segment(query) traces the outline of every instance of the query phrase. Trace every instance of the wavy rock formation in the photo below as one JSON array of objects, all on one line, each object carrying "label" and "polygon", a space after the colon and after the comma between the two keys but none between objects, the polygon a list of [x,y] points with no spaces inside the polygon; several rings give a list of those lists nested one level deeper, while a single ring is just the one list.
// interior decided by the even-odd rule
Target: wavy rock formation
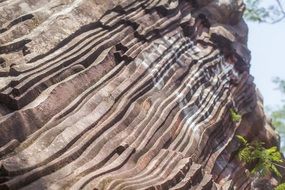
[{"label": "wavy rock formation", "polygon": [[[269,145],[277,144],[277,135],[266,119],[263,109],[262,100],[249,73],[250,53],[247,48],[247,27],[241,17],[245,6],[241,0],[202,0],[198,1],[176,0],[115,0],[109,1],[95,0],[0,0],[0,149],[0,189],[60,189],[96,189],[100,190],[135,189],[230,189],[234,187],[238,189],[250,189],[252,179],[246,175],[246,170],[236,157],[239,144],[235,138],[236,133],[251,139],[260,138]],[[230,108],[242,115],[242,121],[234,122],[230,116]]]}]

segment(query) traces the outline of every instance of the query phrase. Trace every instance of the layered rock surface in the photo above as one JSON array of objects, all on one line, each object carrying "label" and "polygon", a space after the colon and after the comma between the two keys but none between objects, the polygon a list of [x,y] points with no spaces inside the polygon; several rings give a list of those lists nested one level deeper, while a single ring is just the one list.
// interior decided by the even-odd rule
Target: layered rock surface
[{"label": "layered rock surface", "polygon": [[[251,180],[245,173],[245,169],[236,157],[239,145],[235,138],[235,134],[241,134],[251,139],[258,138],[270,145],[277,144],[277,136],[265,117],[262,105],[262,99],[256,89],[249,71],[250,53],[246,47],[247,37],[247,28],[241,17],[244,7],[242,1],[232,1],[140,0],[111,1],[91,0],[0,0],[0,136],[0,189],[131,189],[229,189],[233,187],[240,189],[250,189]],[[233,122],[230,116],[230,108],[235,110],[243,116],[241,122]]]}]

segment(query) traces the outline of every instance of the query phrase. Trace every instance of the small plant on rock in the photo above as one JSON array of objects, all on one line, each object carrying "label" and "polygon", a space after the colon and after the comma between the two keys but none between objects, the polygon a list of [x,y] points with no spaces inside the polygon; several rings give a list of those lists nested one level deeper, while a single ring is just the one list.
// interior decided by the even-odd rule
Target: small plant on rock
[{"label": "small plant on rock", "polygon": [[240,115],[232,108],[231,107],[230,112],[231,120],[234,122],[239,122],[241,119],[241,115]]},{"label": "small plant on rock", "polygon": [[285,183],[281,183],[283,184],[278,185],[274,190],[285,190]]},{"label": "small plant on rock", "polygon": [[276,166],[281,166],[277,163],[281,163],[283,162],[281,154],[277,147],[266,148],[264,147],[264,143],[259,141],[254,141],[250,143],[243,137],[238,135],[237,134],[237,138],[242,145],[242,146],[239,151],[238,156],[240,160],[248,164],[252,163],[256,163],[254,167],[251,171],[252,174],[259,174],[260,176],[264,176],[273,173],[279,177],[282,177],[279,171]]}]

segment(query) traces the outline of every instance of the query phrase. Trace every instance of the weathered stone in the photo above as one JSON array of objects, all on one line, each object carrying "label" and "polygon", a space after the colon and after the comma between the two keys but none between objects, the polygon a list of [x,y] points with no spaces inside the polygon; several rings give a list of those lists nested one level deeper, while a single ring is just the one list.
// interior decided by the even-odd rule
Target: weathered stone
[{"label": "weathered stone", "polygon": [[[130,0],[105,1],[101,0],[0,0],[0,135],[0,189],[110,189],[230,189],[234,187],[238,189],[250,189],[252,180],[248,176],[245,169],[236,156],[239,145],[234,135],[241,134],[251,140],[259,138],[269,146],[278,144],[278,136],[267,120],[263,110],[262,100],[249,73],[250,53],[246,46],[248,29],[241,17],[244,8],[243,1],[230,1],[144,0],[140,1]],[[231,120],[229,109],[236,109],[243,119],[236,123]]]}]

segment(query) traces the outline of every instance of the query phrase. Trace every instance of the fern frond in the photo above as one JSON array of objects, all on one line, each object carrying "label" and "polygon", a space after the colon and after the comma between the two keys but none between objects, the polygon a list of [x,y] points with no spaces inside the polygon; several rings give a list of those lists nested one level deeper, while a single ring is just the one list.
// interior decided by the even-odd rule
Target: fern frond
[{"label": "fern frond", "polygon": [[283,184],[278,185],[274,190],[285,190],[285,183],[281,183]]},{"label": "fern frond", "polygon": [[279,171],[276,166],[278,166],[277,162],[278,163],[283,162],[282,156],[280,152],[277,147],[272,147],[267,149],[264,147],[264,143],[259,141],[254,141],[250,143],[248,143],[248,142],[244,137],[237,135],[236,137],[243,146],[240,149],[238,153],[238,159],[248,164],[256,161],[257,163],[251,171],[252,174],[257,174],[257,173],[262,176],[268,175],[269,173],[273,173],[279,177],[282,177]]},{"label": "fern frond", "polygon": [[243,144],[243,145],[247,145],[248,143],[246,139],[242,136],[238,135],[236,135],[237,138],[239,142]]},{"label": "fern frond", "polygon": [[241,119],[241,115],[238,114],[235,110],[231,108],[230,110],[231,120],[234,122],[239,122]]},{"label": "fern frond", "polygon": [[271,171],[279,177],[282,177],[281,173],[279,171],[273,163],[270,168],[271,168]]}]

